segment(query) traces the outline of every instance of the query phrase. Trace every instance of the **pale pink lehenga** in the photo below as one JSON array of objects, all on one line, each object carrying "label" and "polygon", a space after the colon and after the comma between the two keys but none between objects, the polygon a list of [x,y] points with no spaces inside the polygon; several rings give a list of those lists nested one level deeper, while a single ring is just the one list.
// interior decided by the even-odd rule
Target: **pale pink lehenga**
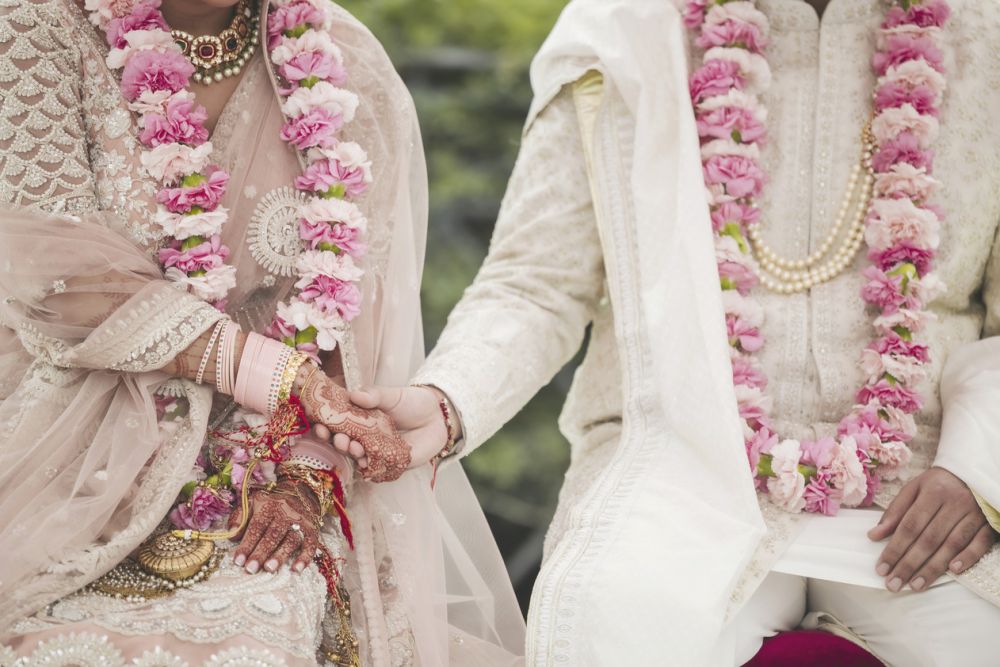
[{"label": "pale pink lehenga", "polygon": [[[208,581],[156,601],[129,602],[79,590],[116,566],[159,526],[189,475],[210,425],[224,424],[233,406],[209,390],[156,372],[221,317],[213,308],[163,281],[156,263],[155,185],[141,170],[135,123],[104,60],[107,48],[72,0],[0,0],[0,503],[0,665],[316,665],[340,623],[326,611],[325,583],[314,566],[303,572],[248,575],[226,561]],[[346,561],[344,576],[353,603],[352,623],[365,665],[520,665],[524,626],[499,556],[464,474],[458,466],[444,469],[432,493],[428,471],[416,471],[389,485],[354,482],[348,499],[357,545],[351,552],[334,526],[325,529],[324,542]],[[360,112],[345,136],[365,146],[374,162],[374,187],[361,203],[370,221],[363,310],[340,351],[347,384],[404,384],[423,356],[418,295],[426,228],[426,187],[422,148],[411,99],[375,38],[339,8],[332,31],[352,74],[347,87],[361,96]],[[277,138],[282,119],[265,57],[257,53],[212,136],[214,160],[232,174],[225,202],[232,214],[223,234],[239,276],[227,312],[246,329],[260,331],[287,290],[297,245],[293,180],[300,170],[299,158]],[[167,391],[187,404],[185,417],[159,424],[153,396]]]}]

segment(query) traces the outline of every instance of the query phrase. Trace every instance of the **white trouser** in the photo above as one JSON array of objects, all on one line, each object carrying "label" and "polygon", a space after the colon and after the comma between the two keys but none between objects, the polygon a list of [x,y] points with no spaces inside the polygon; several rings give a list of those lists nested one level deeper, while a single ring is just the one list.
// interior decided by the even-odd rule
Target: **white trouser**
[{"label": "white trouser", "polygon": [[734,666],[741,666],[755,655],[765,638],[797,628],[807,614],[822,612],[832,615],[864,640],[875,654],[891,667],[995,667],[1000,664],[1000,610],[952,580],[921,593],[907,592],[896,594],[887,591],[777,573],[771,573],[728,627],[723,641],[733,648]]}]

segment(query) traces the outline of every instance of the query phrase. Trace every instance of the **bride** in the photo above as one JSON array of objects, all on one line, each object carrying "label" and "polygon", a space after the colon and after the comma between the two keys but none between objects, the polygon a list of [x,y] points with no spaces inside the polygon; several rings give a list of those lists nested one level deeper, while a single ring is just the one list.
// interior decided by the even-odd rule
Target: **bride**
[{"label": "bride", "polygon": [[[376,39],[344,10],[324,0],[139,0],[0,0],[0,548],[0,665],[514,665],[522,662],[523,624],[492,537],[459,466],[444,466],[433,487],[430,466],[408,471],[410,453],[384,414],[350,408],[344,387],[405,382],[423,356],[418,295],[426,228],[426,183],[420,137],[411,100]],[[442,402],[441,455],[449,454],[449,404]],[[335,449],[331,430],[351,454],[365,453],[357,467]]]}]

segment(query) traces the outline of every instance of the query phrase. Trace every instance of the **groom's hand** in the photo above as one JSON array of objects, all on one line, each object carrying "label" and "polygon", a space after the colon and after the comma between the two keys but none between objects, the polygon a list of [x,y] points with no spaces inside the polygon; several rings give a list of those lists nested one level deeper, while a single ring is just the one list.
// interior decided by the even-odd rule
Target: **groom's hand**
[{"label": "groom's hand", "polygon": [[892,537],[879,559],[876,569],[880,576],[884,576],[888,590],[898,592],[908,584],[914,591],[923,591],[948,570],[958,575],[974,565],[989,551],[997,538],[968,486],[953,474],[941,468],[931,468],[906,484],[884,513],[878,525],[868,532],[868,537],[876,542]]},{"label": "groom's hand", "polygon": [[[443,393],[433,387],[374,387],[350,393],[350,398],[356,407],[368,410],[378,409],[386,413],[393,421],[397,429],[411,449],[411,468],[419,467],[428,463],[443,450],[449,439],[439,402],[444,398]],[[335,446],[342,449],[344,445],[351,446],[344,439],[335,440]]]}]

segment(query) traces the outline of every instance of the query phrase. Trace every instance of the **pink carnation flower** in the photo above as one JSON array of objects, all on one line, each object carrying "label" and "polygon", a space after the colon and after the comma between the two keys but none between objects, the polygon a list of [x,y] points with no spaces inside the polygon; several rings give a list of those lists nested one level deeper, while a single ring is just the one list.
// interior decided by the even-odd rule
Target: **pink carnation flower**
[{"label": "pink carnation flower", "polygon": [[894,6],[887,12],[883,27],[891,28],[906,24],[914,25],[925,28],[930,27],[942,27],[947,21],[950,16],[950,8],[946,0],[923,0],[923,2],[913,2],[906,11],[902,7]]},{"label": "pink carnation flower", "polygon": [[805,487],[805,481],[798,468],[801,453],[799,443],[793,440],[785,440],[774,446],[771,451],[772,461],[772,469],[775,476],[767,480],[768,492],[772,501],[780,507],[790,512],[799,512],[804,508],[805,502],[803,498]]},{"label": "pink carnation flower", "polygon": [[361,241],[360,230],[342,223],[330,223],[322,221],[311,221],[303,219],[300,222],[300,235],[303,240],[309,242],[311,250],[320,250],[320,244],[328,244],[336,247],[347,254],[357,258],[363,256],[367,248],[366,244]]},{"label": "pink carnation flower", "polygon": [[161,263],[165,269],[174,267],[188,274],[197,271],[206,271],[223,266],[229,255],[229,248],[222,243],[220,236],[216,235],[204,242],[186,250],[181,250],[182,242],[177,240],[169,247],[161,249],[158,254]]},{"label": "pink carnation flower", "polygon": [[287,81],[297,87],[302,80],[313,78],[323,80],[332,81],[339,85],[346,80],[346,70],[331,54],[313,51],[298,53],[278,68],[279,74]]},{"label": "pink carnation flower", "polygon": [[761,210],[757,207],[733,201],[726,201],[712,208],[711,215],[713,226],[713,230],[717,232],[730,223],[736,223],[745,229],[750,225],[759,222],[761,215]]},{"label": "pink carnation flower", "polygon": [[214,523],[230,513],[233,497],[230,491],[223,489],[212,489],[205,487],[199,486],[194,489],[189,500],[177,506],[170,514],[170,520],[177,528],[204,531],[210,529]]},{"label": "pink carnation flower", "polygon": [[742,89],[746,82],[738,64],[732,60],[714,59],[706,62],[692,74],[690,82],[690,94],[696,104],[709,97],[724,94],[733,88]]},{"label": "pink carnation flower", "polygon": [[759,328],[751,325],[742,318],[734,315],[728,314],[726,317],[727,333],[731,345],[745,352],[751,353],[759,351],[764,346],[764,340]]},{"label": "pink carnation flower", "polygon": [[187,87],[190,76],[194,73],[194,67],[178,50],[164,53],[154,50],[140,50],[129,57],[122,72],[121,89],[124,96],[130,101],[137,99],[142,92],[165,90],[175,92]]},{"label": "pink carnation flower", "polygon": [[931,115],[937,117],[940,112],[937,105],[937,96],[935,92],[926,86],[909,87],[895,82],[888,82],[878,87],[875,98],[875,110],[880,113],[888,108],[897,108],[909,103],[921,114]]},{"label": "pink carnation flower", "polygon": [[300,150],[306,150],[314,147],[331,146],[336,142],[335,135],[343,124],[343,117],[339,114],[332,114],[324,108],[315,108],[302,115],[290,119],[283,127],[281,131],[281,138]]},{"label": "pink carnation flower", "polygon": [[725,283],[727,290],[731,286],[744,295],[748,294],[758,283],[758,279],[755,273],[743,263],[723,262],[718,265],[718,270],[720,277]]},{"label": "pink carnation flower", "polygon": [[724,186],[726,194],[736,198],[741,198],[759,195],[766,181],[766,175],[754,160],[746,157],[725,155],[716,155],[711,157],[705,162],[704,169],[706,183],[710,186],[718,184]]},{"label": "pink carnation flower", "polygon": [[759,142],[766,134],[766,129],[763,125],[750,110],[737,107],[721,107],[699,115],[697,121],[699,135],[703,138],[731,139],[742,143]]},{"label": "pink carnation flower", "polygon": [[157,193],[157,201],[162,204],[173,213],[188,213],[193,207],[198,207],[205,211],[214,211],[225,193],[229,178],[229,174],[221,169],[217,169],[211,173],[198,185],[190,187],[164,188]]},{"label": "pink carnation flower", "polygon": [[873,401],[898,408],[908,413],[916,413],[922,409],[922,399],[917,391],[901,384],[892,384],[883,379],[873,385],[866,385],[858,392],[857,401],[866,404]]},{"label": "pink carnation flower", "polygon": [[268,15],[267,27],[268,39],[268,48],[273,49],[277,44],[285,31],[300,27],[320,29],[324,25],[326,18],[322,12],[313,4],[304,0],[300,1],[278,6]]},{"label": "pink carnation flower", "polygon": [[914,265],[922,276],[930,270],[932,262],[936,254],[932,249],[917,247],[910,243],[903,242],[884,249],[874,248],[870,250],[868,257],[876,266],[885,271],[890,270],[901,263],[908,262]]},{"label": "pink carnation flower", "polygon": [[873,66],[879,75],[884,75],[889,68],[907,61],[922,59],[929,65],[939,72],[943,71],[943,53],[936,45],[934,40],[931,36],[908,34],[889,34],[885,39],[885,48],[874,55],[873,60]]},{"label": "pink carnation flower", "polygon": [[925,169],[928,173],[932,173],[934,152],[921,148],[921,143],[918,137],[911,132],[906,131],[899,134],[885,143],[880,145],[880,149],[873,158],[873,168],[879,174],[890,170],[896,163],[907,163],[918,169]]},{"label": "pink carnation flower", "polygon": [[763,372],[750,358],[739,355],[735,355],[732,360],[733,382],[736,385],[743,385],[763,389],[767,387],[767,377]]},{"label": "pink carnation flower", "polygon": [[316,277],[300,293],[299,298],[306,302],[312,302],[325,312],[335,312],[346,321],[351,321],[361,313],[361,294],[356,284],[321,275]]},{"label": "pink carnation flower", "polygon": [[163,115],[156,113],[147,114],[144,118],[144,127],[140,135],[140,140],[144,145],[152,147],[170,143],[182,143],[195,146],[202,144],[208,139],[208,132],[204,125],[207,115],[203,107],[195,105],[193,99],[174,96],[167,101]]},{"label": "pink carnation flower", "polygon": [[831,477],[831,484],[840,491],[841,496],[840,500],[845,505],[853,507],[862,504],[868,492],[868,486],[862,459],[867,459],[867,455],[858,452],[858,445],[852,437],[846,436],[837,444],[833,451],[833,458],[825,470]]},{"label": "pink carnation flower", "polygon": [[111,19],[107,26],[106,37],[111,48],[123,49],[128,45],[124,38],[125,33],[136,30],[156,30],[169,31],[170,29],[159,10],[161,0],[144,0],[133,7],[130,14],[124,17]]},{"label": "pink carnation flower", "polygon": [[877,471],[881,479],[888,480],[899,479],[908,468],[912,455],[910,449],[901,441],[885,441],[875,444],[869,451],[870,457],[878,463]]},{"label": "pink carnation flower", "polygon": [[819,473],[810,479],[803,492],[804,508],[806,512],[819,513],[829,516],[837,515],[840,506],[839,491],[831,486],[831,476],[826,473]]},{"label": "pink carnation flower", "polygon": [[704,23],[700,36],[695,40],[698,47],[705,49],[709,49],[713,47],[733,47],[744,48],[759,54],[767,45],[768,41],[757,26],[740,20],[731,19],[720,23]]},{"label": "pink carnation flower", "polygon": [[875,496],[881,488],[881,479],[878,474],[877,469],[870,465],[866,464],[864,468],[867,484],[867,494],[861,504],[862,507],[870,507],[874,502]]},{"label": "pink carnation flower", "polygon": [[930,354],[928,346],[925,344],[905,340],[897,334],[894,333],[889,335],[882,337],[873,342],[870,347],[880,354],[887,354],[912,357],[922,363],[926,363],[930,361]]},{"label": "pink carnation flower", "polygon": [[343,186],[347,197],[356,198],[363,194],[369,188],[370,174],[364,167],[349,167],[336,160],[322,159],[311,163],[295,181],[296,189],[318,192],[325,192],[336,186]]},{"label": "pink carnation flower", "polygon": [[684,11],[683,18],[684,25],[689,29],[693,29],[700,25],[704,22],[708,0],[690,0],[686,4]]},{"label": "pink carnation flower", "polygon": [[804,441],[800,443],[802,455],[802,463],[813,466],[819,469],[827,468],[833,461],[836,453],[837,443],[833,438],[828,437],[813,441]]},{"label": "pink carnation flower", "polygon": [[903,276],[889,276],[877,267],[872,266],[865,269],[862,275],[869,281],[862,287],[861,294],[864,301],[882,308],[901,306],[907,299],[902,290]]}]

